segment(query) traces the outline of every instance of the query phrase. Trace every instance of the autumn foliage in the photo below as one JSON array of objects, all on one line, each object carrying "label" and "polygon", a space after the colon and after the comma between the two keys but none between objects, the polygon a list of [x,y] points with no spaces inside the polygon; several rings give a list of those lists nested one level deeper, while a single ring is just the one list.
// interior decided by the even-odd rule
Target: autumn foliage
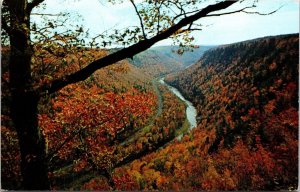
[{"label": "autumn foliage", "polygon": [[[297,188],[298,176],[298,96],[299,39],[297,35],[281,36],[263,38],[215,48],[206,52],[198,63],[181,72],[169,75],[165,78],[166,82],[178,88],[198,109],[197,128],[183,134],[181,139],[176,139],[185,129],[187,125],[184,103],[162,85],[125,60],[100,70],[83,82],[69,85],[53,95],[48,95],[40,101],[38,118],[47,146],[47,158],[52,189],[61,190],[212,190],[284,190]],[[2,66],[2,85],[1,146],[2,180],[7,188],[18,189],[21,180],[19,163],[20,159],[17,136],[9,116],[9,98],[7,65]],[[34,79],[37,83],[42,83],[79,69],[81,62],[104,56],[106,52],[102,50],[82,50],[77,54],[71,53],[62,61],[40,56],[35,59],[36,64],[43,62],[44,69],[37,68],[32,71],[38,75],[46,72],[50,75]],[[1,61],[8,62],[5,54]]]},{"label": "autumn foliage", "polygon": [[[42,100],[39,106],[39,123],[45,138],[47,150],[47,155],[50,171],[49,176],[52,178],[60,177],[63,172],[58,170],[72,165],[72,171],[77,172],[91,168],[98,170],[105,170],[111,163],[111,155],[115,149],[116,145],[123,139],[124,131],[128,134],[145,126],[155,111],[157,99],[152,90],[150,79],[147,75],[141,75],[140,71],[125,61],[111,66],[99,71],[86,81],[78,84],[73,84],[68,86],[57,93]],[[20,158],[17,146],[17,140],[15,132],[10,119],[8,109],[4,103],[2,122],[2,165],[7,165],[2,170],[2,179],[19,184],[20,171],[18,163]],[[51,74],[58,76],[66,71],[68,68],[58,68]],[[5,93],[2,97],[4,101],[9,97],[9,93]],[[79,67],[71,62],[68,70],[72,70],[72,65]],[[41,83],[51,76],[47,76],[45,79],[41,79]],[[49,61],[48,65],[57,65]],[[57,178],[53,184],[55,185]]]},{"label": "autumn foliage", "polygon": [[198,127],[191,132],[183,136],[182,140],[172,142],[163,148],[125,166],[115,169],[114,175],[128,174],[135,181],[132,186],[137,186],[139,190],[265,190],[296,189],[298,178],[298,54],[298,36],[273,37],[240,43],[217,48],[207,52],[198,64],[176,75],[165,79],[176,86],[198,107]]},{"label": "autumn foliage", "polygon": [[[298,98],[299,42],[298,35],[285,35],[287,36],[270,37],[219,47],[207,52],[197,64],[177,75],[169,78],[169,82],[178,87],[183,93],[195,103],[199,116],[199,128],[214,132],[210,140],[209,154],[223,153],[224,148],[230,152],[234,151],[241,142],[250,150],[261,150],[263,158],[266,162],[261,167],[261,176],[257,171],[251,172],[245,170],[244,174],[252,177],[248,182],[236,185],[235,189],[266,189],[273,190],[281,187],[285,189],[297,185],[298,164]],[[244,162],[247,169],[255,163]],[[251,160],[251,153],[247,159]]]},{"label": "autumn foliage", "polygon": [[[116,188],[125,190],[132,189],[128,175],[112,175],[113,169],[157,149],[171,140],[176,136],[176,130],[180,128],[185,120],[185,105],[164,87],[157,83],[154,85],[150,77],[126,61],[122,61],[114,65],[101,69],[84,82],[69,85],[54,95],[50,95],[41,100],[38,113],[39,125],[45,138],[51,185],[53,189],[63,189],[67,188],[78,189],[96,189],[101,190]],[[17,189],[20,184],[20,156],[17,146],[18,142],[16,133],[9,117],[8,102],[4,102],[2,121],[2,164],[6,166],[2,170],[3,179],[8,188],[12,187]],[[46,72],[52,74],[44,77],[41,69],[35,68],[36,72],[44,78],[36,79],[37,83],[42,83],[65,73],[69,73],[79,67],[78,62],[74,57],[71,52],[63,65],[54,59],[48,58],[43,58]],[[91,59],[105,55],[105,51],[85,50],[85,55],[94,54],[82,59]],[[90,178],[94,175],[99,177],[86,183],[72,184],[82,178]],[[9,100],[9,91],[2,95],[3,101]],[[4,67],[3,79],[7,79],[7,73]],[[4,81],[2,87],[7,91],[7,85]],[[41,58],[36,58],[36,63]],[[160,94],[161,100],[157,99]],[[99,183],[103,182],[99,187]]]}]

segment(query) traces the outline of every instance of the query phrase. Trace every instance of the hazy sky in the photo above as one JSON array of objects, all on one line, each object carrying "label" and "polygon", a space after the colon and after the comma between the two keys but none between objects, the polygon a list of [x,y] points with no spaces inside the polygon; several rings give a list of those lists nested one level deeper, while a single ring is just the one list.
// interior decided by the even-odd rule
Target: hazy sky
[{"label": "hazy sky", "polygon": [[[295,33],[299,33],[299,0],[260,0],[259,9],[262,12],[269,12],[274,10],[283,5],[281,9],[272,15],[264,16],[241,13],[219,17],[215,17],[205,18],[201,20],[201,24],[210,25],[201,31],[198,31],[193,34],[196,40],[196,44],[207,45],[226,44],[265,36],[282,34]],[[123,4],[112,5],[105,0],[46,0],[47,7],[45,12],[50,13],[57,13],[63,11],[67,11],[80,14],[84,20],[84,25],[86,28],[90,28],[90,32],[96,34],[114,27],[120,28],[132,25],[138,25],[138,19],[131,4],[125,1]],[[163,45],[170,44],[170,41],[164,41],[157,44],[158,45]]]}]

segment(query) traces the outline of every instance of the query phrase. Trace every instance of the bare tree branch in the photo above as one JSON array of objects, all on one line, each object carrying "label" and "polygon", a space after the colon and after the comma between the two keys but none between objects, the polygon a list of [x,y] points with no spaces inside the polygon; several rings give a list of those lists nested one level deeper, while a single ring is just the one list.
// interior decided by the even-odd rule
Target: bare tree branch
[{"label": "bare tree branch", "polygon": [[253,5],[251,6],[245,7],[241,9],[235,11],[222,13],[218,14],[210,14],[205,17],[216,16],[220,16],[232,14],[236,13],[241,12],[249,14],[254,14],[266,16],[264,15],[270,15],[276,12],[282,8],[283,6],[283,5],[278,8],[277,9],[267,13],[256,12],[246,11],[246,9],[254,8],[257,6]]},{"label": "bare tree branch", "polygon": [[173,19],[172,22],[174,23],[176,19],[177,19],[182,16],[186,17],[188,13],[189,14],[192,14],[197,12],[199,11],[193,11],[189,12],[181,12],[181,13],[176,15]]},{"label": "bare tree branch", "polygon": [[247,9],[256,7],[254,6],[247,6],[249,7],[245,7],[241,9],[235,11],[222,13],[216,14],[210,14],[205,17],[218,16],[227,15],[236,13],[243,12]]},{"label": "bare tree branch", "polygon": [[134,7],[135,11],[139,18],[142,31],[143,35],[143,36],[146,40],[147,38],[144,27],[143,21],[139,12],[136,5],[135,6],[134,0],[130,0],[130,1]]},{"label": "bare tree branch", "polygon": [[209,13],[227,8],[228,7],[237,2],[238,1],[224,1],[211,5],[210,5],[196,13],[190,16],[185,17],[176,24],[172,26],[163,32],[149,39],[146,39],[139,42],[126,48],[120,50],[107,56],[93,62],[89,64],[84,68],[74,73],[55,80],[48,84],[45,84],[37,88],[36,90],[40,95],[49,94],[57,91],[70,84],[85,80],[86,79],[97,70],[127,58],[131,58],[135,55],[149,48],[156,43],[171,36],[183,27],[201,18],[206,17]]},{"label": "bare tree branch", "polygon": [[161,15],[159,14],[161,14],[160,11],[164,1],[162,1],[158,7],[157,10],[158,14],[157,15],[157,34],[161,33],[160,32],[160,19]]},{"label": "bare tree branch", "polygon": [[256,14],[265,16],[266,15],[270,15],[276,12],[282,8],[283,6],[284,5],[281,6],[277,9],[267,13],[254,12],[248,11],[241,11],[248,14]]},{"label": "bare tree branch", "polygon": [[62,16],[63,14],[62,13],[54,14],[40,13],[31,13],[31,15],[45,16]]}]

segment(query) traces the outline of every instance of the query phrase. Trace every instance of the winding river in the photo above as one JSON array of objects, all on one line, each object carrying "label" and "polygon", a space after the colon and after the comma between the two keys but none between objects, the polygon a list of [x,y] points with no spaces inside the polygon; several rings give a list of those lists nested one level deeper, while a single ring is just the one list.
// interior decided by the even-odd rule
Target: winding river
[{"label": "winding river", "polygon": [[[191,130],[197,126],[196,115],[197,117],[197,112],[195,108],[191,102],[185,99],[179,91],[179,90],[174,87],[171,86],[166,83],[165,84],[164,78],[160,78],[158,81],[158,79],[154,79],[153,82],[155,91],[158,96],[158,108],[155,117],[159,117],[161,115],[163,106],[162,96],[157,86],[157,82],[158,82],[165,86],[181,100],[185,103],[186,107],[186,117],[189,123],[189,130]],[[125,144],[130,142],[134,140],[136,134],[133,134],[133,135],[126,139],[121,143],[121,145],[125,145]],[[142,129],[141,129],[136,133],[145,131],[145,129],[149,129],[149,126],[153,125],[153,121],[155,120],[152,120],[149,124]],[[176,138],[180,140],[182,138],[183,134],[179,135]]]},{"label": "winding river", "polygon": [[[196,127],[197,126],[196,115],[197,117],[197,112],[195,108],[192,103],[184,98],[180,92],[176,88],[171,86],[166,83],[165,84],[164,78],[162,78],[158,81],[162,84],[168,87],[168,89],[174,93],[177,97],[183,101],[186,105],[187,106],[186,111],[187,120],[188,120],[190,125],[189,130],[190,130]],[[179,136],[179,137],[180,138],[182,135]]]}]

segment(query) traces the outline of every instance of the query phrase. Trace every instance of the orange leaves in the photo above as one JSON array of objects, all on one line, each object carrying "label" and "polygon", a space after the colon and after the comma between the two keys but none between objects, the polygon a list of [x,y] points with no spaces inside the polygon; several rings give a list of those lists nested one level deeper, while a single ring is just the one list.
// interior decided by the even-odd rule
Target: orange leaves
[{"label": "orange leaves", "polygon": [[79,160],[81,161],[76,161],[76,162],[73,169],[75,172],[78,172],[85,168],[86,168],[87,164],[88,166],[87,160]]},{"label": "orange leaves", "polygon": [[297,86],[295,82],[290,82],[290,84],[289,82],[286,88],[286,89],[288,92],[292,92],[296,90],[297,88]]},{"label": "orange leaves", "polygon": [[202,188],[205,190],[212,190],[216,189],[217,185],[218,187],[218,182],[220,178],[220,177],[213,165],[209,165],[208,170],[204,173],[203,178],[204,180],[202,184]]},{"label": "orange leaves", "polygon": [[158,188],[164,190],[168,190],[168,186],[167,188],[168,183],[168,179],[166,177],[162,176],[158,177],[156,180],[156,184]]},{"label": "orange leaves", "polygon": [[278,63],[274,62],[270,64],[269,67],[270,70],[273,71],[277,68],[277,64]]},{"label": "orange leaves", "polygon": [[[256,149],[252,151],[246,147],[244,143],[240,140],[236,143],[235,147],[231,150],[225,149],[220,150],[220,152],[214,156],[214,164],[216,167],[220,167],[220,171],[222,171],[224,175],[221,177],[221,181],[226,181],[226,185],[223,184],[219,186],[221,190],[236,189],[241,189],[245,188],[250,189],[258,189],[266,185],[265,180],[271,179],[274,175],[275,162],[271,153],[267,151],[262,146],[259,142],[259,137],[257,137]],[[221,187],[222,186],[230,187],[226,189]]]},{"label": "orange leaves", "polygon": [[260,96],[260,92],[261,91],[257,90],[252,94],[255,94],[253,95],[257,97]]},{"label": "orange leaves", "polygon": [[142,150],[143,146],[143,144],[141,143],[137,143],[137,150],[140,150],[138,151]]},{"label": "orange leaves", "polygon": [[255,116],[259,115],[260,112],[256,109],[253,107],[249,109],[248,112],[249,116],[252,117],[257,117]]},{"label": "orange leaves", "polygon": [[231,169],[230,171],[227,167],[224,171],[223,178],[221,179],[225,182],[224,183],[222,188],[225,190],[235,190],[237,188],[236,179],[232,176],[231,171]]},{"label": "orange leaves", "polygon": [[3,78],[2,82],[5,81],[5,82],[9,82],[9,73],[7,72],[3,72],[2,74],[2,78]]},{"label": "orange leaves", "polygon": [[136,190],[137,188],[137,183],[132,179],[131,175],[127,173],[123,173],[122,175],[114,175],[113,177],[113,181],[116,189],[117,188],[118,190],[127,191],[132,190]]},{"label": "orange leaves", "polygon": [[148,167],[144,167],[143,170],[143,174],[145,179],[149,186],[150,185],[152,187],[154,183],[156,185],[158,180],[161,180],[158,178],[162,177],[160,176],[160,172],[155,170],[156,169],[152,169]]},{"label": "orange leaves", "polygon": [[234,129],[235,125],[234,121],[233,120],[231,115],[229,114],[228,113],[225,117],[225,119],[227,123],[231,129]]},{"label": "orange leaves", "polygon": [[275,106],[276,104],[276,100],[274,99],[272,100],[271,100],[264,106],[264,110],[266,114],[269,114],[273,112],[273,110],[277,107]]},{"label": "orange leaves", "polygon": [[249,118],[246,116],[241,116],[241,120],[244,122],[246,122]]},{"label": "orange leaves", "polygon": [[[99,125],[106,126],[106,130],[112,135],[119,129],[129,124],[129,121],[134,121],[138,118],[145,120],[151,112],[151,108],[153,104],[153,95],[150,94],[146,95],[140,93],[133,90],[125,93],[119,94],[108,92],[102,95],[98,95],[97,92],[92,94],[88,90],[76,88],[72,90],[71,97],[67,98],[63,95],[53,101],[53,109],[57,110],[56,114],[57,121],[64,122],[64,124],[75,125],[78,127],[83,127],[92,128],[99,127]],[[96,91],[94,87],[91,91]]]},{"label": "orange leaves", "polygon": [[[200,152],[195,154],[197,148],[204,144],[207,139],[203,139],[203,134],[198,132],[201,130],[193,130],[193,140],[186,140],[174,143],[155,153],[148,155],[140,160],[134,161],[130,169],[126,169],[128,173],[133,174],[136,181],[140,183],[140,189],[153,189],[153,185],[159,190],[184,190],[231,190],[254,189],[261,189],[268,183],[268,179],[272,179],[277,170],[273,169],[276,167],[273,155],[260,144],[260,138],[257,136],[255,149],[249,149],[240,139],[232,149],[221,148],[217,153],[212,155]],[[161,164],[163,166],[156,166]]]},{"label": "orange leaves", "polygon": [[21,171],[20,164],[21,158],[19,150],[18,145],[17,133],[9,128],[11,127],[4,125],[9,121],[10,121],[8,116],[2,114],[1,117],[1,173],[2,181],[4,180],[9,181],[14,183],[15,182],[21,179]]},{"label": "orange leaves", "polygon": [[[291,185],[297,185],[298,149],[298,95],[297,91],[298,79],[298,58],[289,57],[290,53],[298,53],[297,49],[292,49],[288,40],[281,38],[273,38],[274,44],[269,44],[264,41],[246,42],[215,49],[206,54],[197,64],[187,69],[179,75],[170,77],[172,84],[180,88],[185,95],[193,101],[199,113],[199,127],[180,141],[176,141],[162,149],[139,160],[143,162],[143,168],[133,166],[124,168],[133,172],[139,179],[140,189],[152,189],[156,187],[160,190],[169,189],[178,190],[272,190],[279,186],[285,190]],[[163,129],[163,137],[171,133],[175,123],[164,121],[157,121],[158,130]],[[218,147],[214,152],[208,153],[208,151],[215,143]],[[175,113],[170,109],[167,114],[171,116]],[[150,143],[148,137],[143,144]],[[293,46],[297,47],[298,38]],[[167,182],[161,186],[162,181]],[[281,44],[280,48],[275,46]]]},{"label": "orange leaves", "polygon": [[[77,162],[73,164],[73,169],[78,172],[91,166],[86,158],[88,156],[95,164],[99,169],[105,168],[118,160],[113,157],[115,146],[119,139],[118,135],[129,130],[133,131],[142,127],[147,124],[149,117],[151,116],[156,105],[156,98],[149,88],[145,81],[145,75],[141,78],[137,75],[132,75],[133,72],[138,73],[129,63],[123,62],[124,66],[111,66],[115,69],[109,77],[104,73],[111,69],[104,69],[100,70],[90,78],[82,83],[69,85],[56,94],[54,98],[50,101],[51,105],[50,110],[44,110],[42,114],[39,114],[39,123],[46,140],[48,151],[53,156],[55,161],[66,160],[73,160]],[[143,85],[141,89],[134,88],[133,85]]]},{"label": "orange leaves", "polygon": [[171,169],[173,165],[174,164],[170,161],[167,161],[164,166],[165,170],[167,171],[171,171]]},{"label": "orange leaves", "polygon": [[102,177],[98,177],[98,178],[91,179],[90,181],[86,183],[82,186],[81,190],[88,190],[103,191],[107,191],[111,190],[111,188],[108,183],[106,178]]}]

